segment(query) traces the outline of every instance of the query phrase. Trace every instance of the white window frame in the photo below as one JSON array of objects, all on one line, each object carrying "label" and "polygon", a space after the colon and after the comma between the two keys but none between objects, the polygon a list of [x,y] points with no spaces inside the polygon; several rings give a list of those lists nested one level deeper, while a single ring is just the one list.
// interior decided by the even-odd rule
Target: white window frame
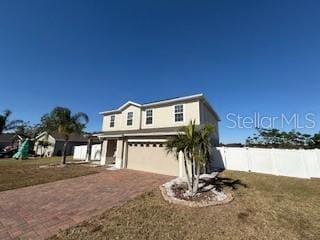
[{"label": "white window frame", "polygon": [[[128,126],[130,127],[134,125],[133,124],[134,115],[133,111],[129,111],[131,112],[127,112],[127,127]],[[129,120],[129,114],[131,114],[131,118]],[[129,122],[130,120],[131,122],[131,124],[128,124]]]},{"label": "white window frame", "polygon": [[[146,109],[145,112],[145,124],[149,126],[152,126],[154,122],[154,109]],[[147,112],[150,111],[151,111],[151,121],[152,119],[151,123],[148,123],[147,121],[148,117]]]},{"label": "white window frame", "polygon": [[[185,122],[186,117],[185,114],[185,104],[175,104],[173,107],[173,119],[174,123],[181,123]],[[176,106],[178,106],[181,105],[182,107],[182,118],[183,117],[182,121],[176,121],[176,114],[181,114],[181,113],[176,113],[175,108],[176,110]]]},{"label": "white window frame", "polygon": [[110,128],[114,128],[115,126],[115,115],[111,115],[110,118],[110,122],[109,126]]}]

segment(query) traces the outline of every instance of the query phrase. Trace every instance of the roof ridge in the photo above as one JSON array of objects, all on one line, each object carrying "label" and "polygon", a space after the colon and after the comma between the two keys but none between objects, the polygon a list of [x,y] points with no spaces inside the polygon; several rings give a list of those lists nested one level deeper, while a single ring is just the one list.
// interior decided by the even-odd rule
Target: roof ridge
[{"label": "roof ridge", "polygon": [[192,97],[203,96],[203,94],[202,93],[198,93],[196,94],[181,96],[173,97],[162,99],[152,101],[143,103],[142,105],[146,105],[154,103],[158,103],[166,101],[175,100],[175,99],[188,98]]},{"label": "roof ridge", "polygon": [[117,112],[121,111],[121,109],[130,104],[137,105],[140,107],[144,107],[146,106],[159,104],[167,102],[172,102],[181,100],[181,101],[190,99],[204,97],[203,93],[200,93],[196,94],[184,96],[171,98],[169,98],[161,100],[154,101],[142,104],[140,104],[130,100],[128,101],[124,104],[119,107],[119,108],[101,112],[98,114],[105,114],[110,113]]}]

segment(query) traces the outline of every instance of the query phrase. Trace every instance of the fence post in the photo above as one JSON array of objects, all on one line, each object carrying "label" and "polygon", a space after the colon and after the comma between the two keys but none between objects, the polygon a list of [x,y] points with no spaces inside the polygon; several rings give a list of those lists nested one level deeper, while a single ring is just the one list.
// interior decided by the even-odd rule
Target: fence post
[{"label": "fence post", "polygon": [[251,150],[247,147],[245,147],[246,151],[247,160],[248,172],[251,172],[252,168],[252,161],[250,151]]},{"label": "fence post", "polygon": [[304,155],[305,155],[304,152],[306,150],[302,149],[300,149],[298,150],[300,154],[299,153],[300,157],[301,163],[303,166],[300,167],[303,167],[305,169],[305,173],[307,178],[310,178],[311,176],[310,172],[309,171],[309,165]]},{"label": "fence post", "polygon": [[274,175],[279,175],[277,167],[277,162],[275,156],[274,148],[271,148],[270,151],[270,156],[272,163],[272,171]]},{"label": "fence post", "polygon": [[320,153],[319,149],[313,149],[315,160],[315,166],[316,164],[315,168],[317,169],[315,176],[311,176],[314,177],[315,177],[319,178],[320,176]]},{"label": "fence post", "polygon": [[227,160],[227,156],[226,158],[227,152],[227,147],[223,146],[223,159],[225,167],[225,169],[228,169]]}]

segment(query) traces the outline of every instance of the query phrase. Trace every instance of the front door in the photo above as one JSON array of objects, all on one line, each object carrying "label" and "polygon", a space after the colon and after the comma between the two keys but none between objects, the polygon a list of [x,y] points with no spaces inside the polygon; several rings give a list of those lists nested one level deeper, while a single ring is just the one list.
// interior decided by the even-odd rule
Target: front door
[{"label": "front door", "polygon": [[107,147],[107,153],[106,160],[106,164],[115,164],[115,151],[116,153],[117,140],[108,140]]}]

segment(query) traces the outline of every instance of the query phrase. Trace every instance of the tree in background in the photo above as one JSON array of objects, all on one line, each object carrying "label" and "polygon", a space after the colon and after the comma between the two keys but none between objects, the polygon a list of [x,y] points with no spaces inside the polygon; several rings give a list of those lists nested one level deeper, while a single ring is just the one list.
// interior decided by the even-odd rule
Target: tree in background
[{"label": "tree in background", "polygon": [[23,122],[22,124],[16,127],[15,132],[17,134],[23,137],[33,138],[38,135],[41,131],[40,126],[39,124],[35,124],[33,125],[28,122]]},{"label": "tree in background", "polygon": [[49,133],[56,132],[64,136],[65,141],[63,147],[62,157],[61,164],[66,164],[66,152],[69,140],[70,135],[74,133],[82,134],[85,128],[87,123],[89,122],[89,118],[86,114],[81,112],[72,114],[70,109],[63,107],[56,107],[49,113],[44,115],[41,119],[41,130],[47,131]]},{"label": "tree in background", "polygon": [[309,143],[310,146],[312,146],[312,148],[320,148],[320,133],[318,133],[314,134],[311,138],[311,139]]},{"label": "tree in background", "polygon": [[[196,129],[195,121],[191,121],[188,126],[182,127],[179,134],[170,140],[167,141],[166,146],[168,152],[173,152],[176,156],[178,158],[180,152],[182,152],[184,156],[184,162],[187,180],[188,190],[188,194],[195,195],[198,191],[199,180],[200,174],[200,170],[204,169],[210,158],[211,141],[210,142],[214,127],[209,124],[204,125],[201,129]],[[190,174],[188,166],[188,161],[191,168],[191,176]]]},{"label": "tree in background", "polygon": [[253,134],[253,137],[248,137],[246,141],[246,145],[250,147],[276,148],[291,149],[307,148],[311,148],[320,147],[318,140],[320,140],[320,134],[316,134],[313,136],[309,134],[304,134],[300,132],[294,130],[288,131],[290,132],[282,131],[275,129],[266,129],[262,128],[257,130],[258,134]]},{"label": "tree in background", "polygon": [[10,122],[9,118],[12,113],[10,110],[7,110],[3,111],[3,114],[0,114],[0,134],[1,134],[5,131],[10,131],[16,129],[19,125],[23,124],[23,121],[21,120],[11,120]]}]

